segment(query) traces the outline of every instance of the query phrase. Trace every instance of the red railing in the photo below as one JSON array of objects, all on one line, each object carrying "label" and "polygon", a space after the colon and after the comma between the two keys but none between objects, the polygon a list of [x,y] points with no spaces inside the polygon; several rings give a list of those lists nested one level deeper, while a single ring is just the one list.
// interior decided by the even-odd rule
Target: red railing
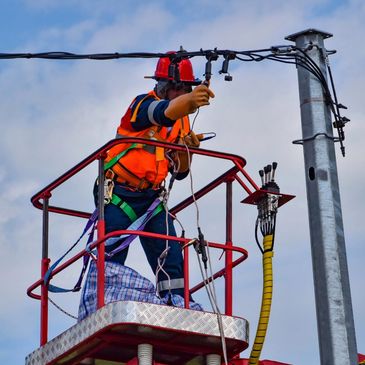
[{"label": "red railing", "polygon": [[[49,212],[84,218],[89,218],[92,213],[49,205],[49,201],[54,190],[96,160],[99,160],[99,217],[97,229],[98,233],[97,240],[91,244],[91,249],[96,248],[98,253],[97,257],[98,279],[97,286],[98,308],[104,306],[104,258],[105,242],[108,238],[127,233],[136,235],[167,239],[172,239],[184,245],[184,260],[185,308],[189,307],[189,295],[204,287],[204,281],[189,289],[189,248],[186,244],[192,239],[175,237],[147,232],[122,230],[105,234],[103,187],[104,173],[103,169],[106,152],[115,145],[123,143],[142,143],[178,151],[186,151],[185,147],[180,145],[137,138],[124,138],[110,141],[36,194],[31,199],[33,205],[43,211],[43,225],[41,271],[41,278],[34,283],[28,288],[27,293],[30,297],[41,301],[41,327],[40,342],[42,346],[47,342],[48,330],[48,289],[43,278],[49,268],[50,260],[48,256],[48,237],[49,225],[48,220]],[[237,246],[233,246],[232,237],[232,184],[235,180],[241,185],[248,195],[252,195],[259,188],[244,169],[246,162],[241,156],[202,149],[190,148],[191,153],[230,161],[234,164],[231,168],[191,196],[176,205],[171,211],[175,215],[182,210],[223,183],[226,183],[226,240],[225,244],[208,242],[208,246],[225,251],[225,267],[208,279],[210,281],[222,276],[225,276],[225,314],[232,315],[232,269],[247,258],[248,254],[246,250]],[[55,276],[88,253],[83,249],[53,271],[50,280]],[[233,251],[241,254],[238,259],[233,260]],[[41,291],[40,295],[33,292],[40,287]]]}]

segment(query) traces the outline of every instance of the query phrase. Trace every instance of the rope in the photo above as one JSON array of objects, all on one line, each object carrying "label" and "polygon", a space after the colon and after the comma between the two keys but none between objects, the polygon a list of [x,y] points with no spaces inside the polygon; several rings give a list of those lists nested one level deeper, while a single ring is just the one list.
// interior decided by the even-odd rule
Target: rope
[{"label": "rope", "polygon": [[49,297],[48,298],[48,299],[52,305],[53,305],[59,310],[63,313],[71,318],[76,319],[74,320],[79,320],[77,319],[79,318],[69,313],[57,304]]}]

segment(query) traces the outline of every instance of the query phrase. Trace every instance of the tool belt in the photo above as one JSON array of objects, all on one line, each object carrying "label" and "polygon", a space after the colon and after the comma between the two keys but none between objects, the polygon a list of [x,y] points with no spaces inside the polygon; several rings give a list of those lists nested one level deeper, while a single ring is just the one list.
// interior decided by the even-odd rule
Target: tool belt
[{"label": "tool belt", "polygon": [[113,166],[114,170],[107,170],[105,175],[107,176],[117,183],[124,184],[137,190],[156,189],[160,188],[161,184],[154,184],[144,178],[140,178],[131,172],[118,162],[117,164]]}]

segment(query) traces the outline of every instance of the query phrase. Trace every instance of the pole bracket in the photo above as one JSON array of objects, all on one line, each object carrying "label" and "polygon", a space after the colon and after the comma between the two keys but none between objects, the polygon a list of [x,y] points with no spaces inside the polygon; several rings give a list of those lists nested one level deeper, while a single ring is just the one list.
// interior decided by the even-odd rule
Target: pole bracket
[{"label": "pole bracket", "polygon": [[338,142],[341,140],[337,137],[335,137],[329,136],[327,133],[323,132],[319,132],[321,133],[317,133],[310,137],[304,138],[305,139],[300,139],[292,141],[293,144],[302,145],[304,144],[304,142],[310,141],[315,139],[320,136],[324,136],[328,139],[335,141],[333,142]]}]

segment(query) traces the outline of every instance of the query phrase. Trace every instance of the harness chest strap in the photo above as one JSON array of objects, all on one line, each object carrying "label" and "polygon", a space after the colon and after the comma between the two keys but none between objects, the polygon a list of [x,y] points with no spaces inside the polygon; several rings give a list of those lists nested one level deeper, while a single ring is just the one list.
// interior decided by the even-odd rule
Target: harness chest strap
[{"label": "harness chest strap", "polygon": [[111,160],[104,164],[104,171],[105,171],[113,167],[119,160],[121,158],[130,150],[137,147],[137,143],[134,143],[126,149],[121,152],[117,155],[112,158]]},{"label": "harness chest strap", "polygon": [[[144,146],[149,147],[145,149],[151,153],[151,152],[156,154],[156,162],[161,161],[165,159],[164,152],[164,148],[160,147],[156,147],[148,145],[134,143],[126,149],[122,151],[114,157],[104,165],[104,171],[108,171],[109,169],[113,169],[117,176],[116,180],[122,183],[126,181],[133,186],[140,189],[153,188],[159,185],[155,186],[146,180],[140,178],[127,169],[125,167],[119,160],[124,156],[131,150],[135,148],[144,148]],[[145,133],[144,138],[149,139],[153,139],[159,141],[165,141],[159,134],[156,127],[152,127]],[[120,139],[124,136],[119,135]]]},{"label": "harness chest strap", "polygon": [[154,188],[152,184],[146,180],[140,178],[125,168],[119,161],[128,151],[134,148],[137,148],[138,144],[134,142],[133,144],[112,158],[111,160],[104,164],[104,171],[108,172],[110,169],[114,168],[116,175],[117,175],[116,180],[121,183],[127,182],[135,187],[139,189]]}]

